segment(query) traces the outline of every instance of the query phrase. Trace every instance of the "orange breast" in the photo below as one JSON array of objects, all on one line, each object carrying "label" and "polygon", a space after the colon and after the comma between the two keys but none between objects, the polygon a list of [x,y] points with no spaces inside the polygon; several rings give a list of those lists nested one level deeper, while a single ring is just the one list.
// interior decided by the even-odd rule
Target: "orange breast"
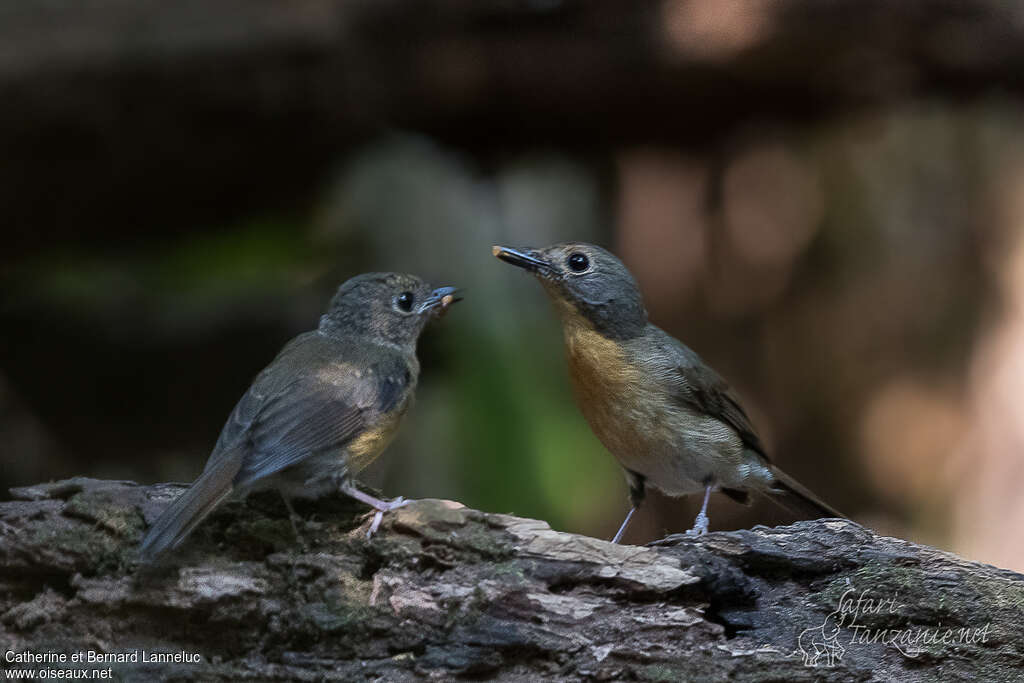
[{"label": "orange breast", "polygon": [[582,325],[567,325],[565,329],[567,357],[571,379],[579,406],[595,434],[623,467],[646,476],[647,483],[672,497],[702,490],[708,478],[728,485],[745,484],[755,463],[747,463],[742,442],[733,429],[714,417],[685,407],[673,401],[656,375],[649,375],[641,365],[629,362],[619,345]]},{"label": "orange breast", "polygon": [[629,466],[632,459],[650,452],[647,443],[658,429],[659,417],[651,412],[657,403],[648,400],[652,391],[640,370],[628,363],[622,351],[616,343],[585,327],[566,329],[566,347],[570,378],[579,407],[597,437],[624,465]]}]

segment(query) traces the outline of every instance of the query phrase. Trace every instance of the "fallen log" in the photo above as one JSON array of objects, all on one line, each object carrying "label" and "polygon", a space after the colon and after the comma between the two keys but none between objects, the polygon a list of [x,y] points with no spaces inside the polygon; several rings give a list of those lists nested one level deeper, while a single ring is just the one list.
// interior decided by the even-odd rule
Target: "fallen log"
[{"label": "fallen log", "polygon": [[271,493],[224,505],[162,564],[139,567],[136,547],[145,528],[183,486],[79,478],[11,490],[14,499],[0,504],[0,639],[5,669],[96,670],[122,680],[446,680],[463,677],[508,681],[546,680],[736,681],[1019,680],[1024,676],[1024,575],[964,560],[943,551],[876,534],[848,520],[817,520],[781,527],[711,533],[699,538],[674,535],[640,548],[553,530],[542,521],[476,511],[448,501],[422,500],[387,515],[378,536],[367,540],[364,511],[341,497],[297,505],[301,521],[294,530],[283,503]]}]

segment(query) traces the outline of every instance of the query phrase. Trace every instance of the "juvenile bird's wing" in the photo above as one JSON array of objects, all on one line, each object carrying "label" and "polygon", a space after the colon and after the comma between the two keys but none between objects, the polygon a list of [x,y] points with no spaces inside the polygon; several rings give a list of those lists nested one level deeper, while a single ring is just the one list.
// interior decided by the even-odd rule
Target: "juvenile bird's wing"
[{"label": "juvenile bird's wing", "polygon": [[259,374],[232,412],[202,474],[190,488],[167,508],[150,529],[140,548],[145,562],[178,544],[233,490],[274,473],[321,451],[342,448],[398,403],[411,379],[403,358],[385,353],[368,362],[366,350],[309,332],[290,342],[270,365]]},{"label": "juvenile bird's wing", "polygon": [[[239,423],[249,422],[241,437],[249,444],[242,466],[235,479],[235,485],[240,486],[273,474],[314,454],[341,449],[367,430],[371,429],[400,402],[412,378],[406,362],[399,354],[374,348],[370,354],[365,347],[341,344],[338,340],[322,338],[310,341],[278,359],[301,370],[287,373],[295,378],[261,400],[254,418],[249,419],[243,410],[239,416]],[[255,383],[253,390],[263,389]]]},{"label": "juvenile bird's wing", "polygon": [[[248,432],[266,406],[268,402],[289,389],[290,385],[303,379],[309,370],[309,366],[325,363],[329,352],[324,347],[322,336],[313,331],[298,336],[287,343],[271,363],[260,372],[235,406],[224,425],[205,467],[209,469],[223,457],[246,445]],[[303,363],[310,364],[305,368],[301,367]]]},{"label": "juvenile bird's wing", "polygon": [[197,480],[165,509],[147,532],[140,547],[140,558],[142,562],[147,563],[166,551],[176,546],[233,491],[232,482],[238,471],[241,457],[223,457],[211,467],[207,467]]}]

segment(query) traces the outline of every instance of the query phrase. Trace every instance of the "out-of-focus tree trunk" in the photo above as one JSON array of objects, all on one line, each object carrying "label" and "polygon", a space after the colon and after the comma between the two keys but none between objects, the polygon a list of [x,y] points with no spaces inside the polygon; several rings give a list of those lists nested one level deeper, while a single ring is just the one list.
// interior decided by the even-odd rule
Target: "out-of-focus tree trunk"
[{"label": "out-of-focus tree trunk", "polygon": [[1024,61],[1017,7],[1012,3],[857,0],[579,2],[412,1],[366,2],[261,0],[169,3],[108,0],[79,4],[59,0],[55,3],[8,3],[0,12],[0,214],[8,231],[4,252],[9,259],[90,227],[92,240],[139,230],[172,230],[299,204],[321,185],[324,174],[339,153],[392,125],[425,131],[489,155],[512,143],[582,145],[653,141],[704,147],[752,121],[810,122],[869,103],[929,94],[955,98],[993,90],[1020,91]]}]

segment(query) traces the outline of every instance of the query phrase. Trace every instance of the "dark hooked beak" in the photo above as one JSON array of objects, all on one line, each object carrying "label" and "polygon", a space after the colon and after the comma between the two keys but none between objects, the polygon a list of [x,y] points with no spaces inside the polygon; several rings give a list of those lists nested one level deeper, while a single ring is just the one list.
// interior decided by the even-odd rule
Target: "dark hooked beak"
[{"label": "dark hooked beak", "polygon": [[493,255],[505,262],[524,269],[532,273],[549,274],[552,272],[551,265],[547,262],[534,256],[526,251],[519,250],[508,247],[498,246],[493,246],[492,251]]},{"label": "dark hooked beak", "polygon": [[417,312],[421,314],[435,309],[439,312],[444,312],[450,305],[462,299],[455,296],[458,290],[454,287],[447,286],[435,289],[418,307]]}]

